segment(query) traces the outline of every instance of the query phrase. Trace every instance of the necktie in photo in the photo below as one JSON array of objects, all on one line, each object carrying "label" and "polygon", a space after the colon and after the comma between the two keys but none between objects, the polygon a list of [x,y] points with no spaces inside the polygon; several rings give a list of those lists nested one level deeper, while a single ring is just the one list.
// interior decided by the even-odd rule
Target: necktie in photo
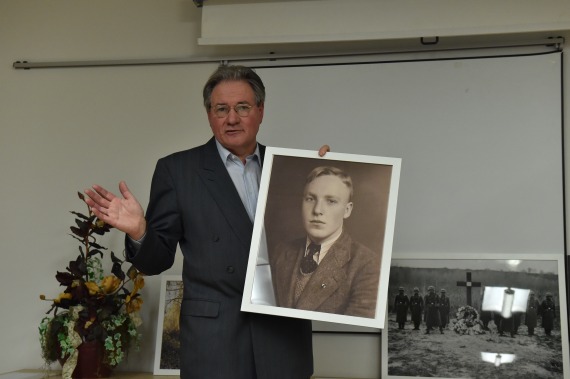
[{"label": "necktie in photo", "polygon": [[303,258],[301,264],[300,269],[303,274],[309,274],[315,271],[319,264],[315,261],[314,256],[320,252],[321,246],[313,243],[310,243],[307,249],[307,253]]}]

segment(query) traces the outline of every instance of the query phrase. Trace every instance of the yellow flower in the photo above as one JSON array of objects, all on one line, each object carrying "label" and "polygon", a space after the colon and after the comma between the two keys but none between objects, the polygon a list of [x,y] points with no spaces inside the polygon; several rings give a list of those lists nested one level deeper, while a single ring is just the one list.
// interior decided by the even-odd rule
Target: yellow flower
[{"label": "yellow flower", "polygon": [[71,300],[72,298],[72,297],[71,293],[60,293],[58,297],[55,300],[54,298],[54,303],[59,304],[62,300],[66,299]]},{"label": "yellow flower", "polygon": [[143,275],[139,273],[134,280],[134,285],[133,287],[132,294],[139,292],[137,291],[143,288],[145,283],[144,282],[144,277]]},{"label": "yellow flower", "polygon": [[86,286],[88,290],[90,295],[94,295],[100,292],[99,286],[94,282],[90,281],[91,282],[86,282],[85,285]]},{"label": "yellow flower", "polygon": [[102,279],[101,286],[105,294],[111,294],[117,291],[121,285],[122,284],[121,280],[117,277],[113,275],[109,275]]},{"label": "yellow flower", "polygon": [[143,275],[139,273],[133,280],[133,288],[130,294],[126,296],[125,300],[126,308],[127,313],[132,313],[140,310],[142,305],[143,301],[139,296],[135,297],[138,291],[144,287],[144,279]]},{"label": "yellow flower", "polygon": [[126,300],[126,309],[127,313],[131,313],[139,311],[141,308],[143,301],[140,297],[132,298],[129,295]]}]

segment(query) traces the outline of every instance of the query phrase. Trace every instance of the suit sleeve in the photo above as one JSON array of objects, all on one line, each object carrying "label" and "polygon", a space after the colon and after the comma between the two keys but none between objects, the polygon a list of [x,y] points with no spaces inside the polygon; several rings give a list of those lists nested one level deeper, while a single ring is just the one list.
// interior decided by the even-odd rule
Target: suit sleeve
[{"label": "suit sleeve", "polygon": [[147,225],[147,231],[143,242],[139,249],[135,252],[130,244],[126,242],[127,257],[139,270],[147,275],[153,275],[158,274],[170,268],[174,262],[177,245],[182,236],[182,227],[180,210],[178,206],[176,187],[165,158],[158,161],[153,177],[149,203],[146,215]]},{"label": "suit sleeve", "polygon": [[361,251],[368,259],[360,261],[359,268],[352,285],[349,304],[345,312],[346,315],[350,315],[374,318],[376,315],[376,307],[379,279],[379,263],[372,252],[367,252]]}]

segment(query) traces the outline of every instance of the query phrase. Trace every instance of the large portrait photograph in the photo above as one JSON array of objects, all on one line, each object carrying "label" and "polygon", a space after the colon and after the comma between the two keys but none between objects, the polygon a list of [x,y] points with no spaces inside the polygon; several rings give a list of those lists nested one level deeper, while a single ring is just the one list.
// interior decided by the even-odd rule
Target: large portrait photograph
[{"label": "large portrait photograph", "polygon": [[385,303],[393,236],[400,166],[400,159],[333,153],[320,157],[313,151],[274,148],[268,147],[265,156],[258,201],[242,306],[243,311],[264,313],[351,325],[380,328],[384,325]]},{"label": "large portrait photograph", "polygon": [[417,254],[409,255],[400,254],[391,261],[386,327],[382,334],[382,378],[426,377],[435,378],[562,378],[567,376],[569,360],[564,256],[548,254],[525,255],[501,254],[469,254],[439,255]]}]

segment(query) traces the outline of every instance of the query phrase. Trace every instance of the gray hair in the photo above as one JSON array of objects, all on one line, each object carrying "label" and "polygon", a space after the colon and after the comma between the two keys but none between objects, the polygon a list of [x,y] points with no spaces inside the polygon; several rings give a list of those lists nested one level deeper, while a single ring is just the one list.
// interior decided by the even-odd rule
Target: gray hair
[{"label": "gray hair", "polygon": [[214,73],[210,76],[203,89],[203,99],[206,110],[209,110],[211,106],[211,96],[215,87],[222,82],[229,81],[244,81],[248,83],[254,92],[256,105],[259,106],[265,102],[265,87],[261,79],[254,70],[246,66],[234,65],[220,65]]}]

